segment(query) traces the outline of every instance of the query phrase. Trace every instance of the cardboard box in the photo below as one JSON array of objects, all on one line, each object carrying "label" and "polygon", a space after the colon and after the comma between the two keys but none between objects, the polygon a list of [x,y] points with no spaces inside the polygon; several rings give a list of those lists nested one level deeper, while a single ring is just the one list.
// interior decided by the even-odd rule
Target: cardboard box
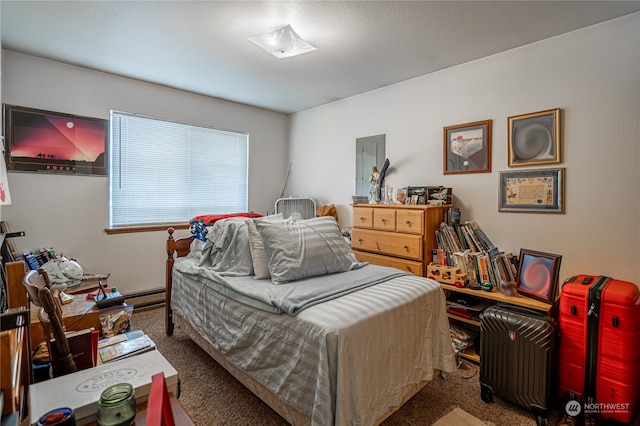
[{"label": "cardboard box", "polygon": [[165,358],[156,350],[102,365],[92,368],[34,384],[29,387],[30,416],[30,424],[34,426],[42,415],[56,408],[67,407],[72,408],[75,414],[77,425],[85,425],[96,420],[96,415],[101,392],[113,384],[126,382],[131,383],[135,390],[136,403],[145,402],[148,398],[150,390],[152,377],[155,373],[163,372],[166,380],[168,391],[178,397],[178,381],[177,372]]}]

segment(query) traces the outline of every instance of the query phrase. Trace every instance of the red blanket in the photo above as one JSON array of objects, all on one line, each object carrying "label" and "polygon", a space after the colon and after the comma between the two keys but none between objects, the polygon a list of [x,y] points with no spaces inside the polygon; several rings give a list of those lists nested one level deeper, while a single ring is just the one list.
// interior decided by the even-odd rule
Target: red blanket
[{"label": "red blanket", "polygon": [[206,226],[210,226],[218,220],[223,219],[235,217],[244,217],[251,218],[262,217],[263,215],[259,213],[249,212],[242,213],[235,213],[215,215],[200,215],[193,218],[189,221],[190,224],[197,223],[201,223]]}]

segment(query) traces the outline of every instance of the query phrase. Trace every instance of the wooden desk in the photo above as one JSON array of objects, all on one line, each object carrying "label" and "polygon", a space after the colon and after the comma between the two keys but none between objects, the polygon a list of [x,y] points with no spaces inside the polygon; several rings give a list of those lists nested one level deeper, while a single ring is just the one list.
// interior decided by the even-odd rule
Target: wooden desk
[{"label": "wooden desk", "polygon": [[[76,293],[73,302],[63,305],[63,322],[68,332],[93,327],[99,330],[101,327],[99,319],[99,312],[93,300],[87,300],[85,294],[81,293]],[[29,301],[22,280],[25,274],[25,263],[22,261],[8,262],[5,265],[7,286],[7,290],[9,301],[9,308],[16,308],[22,306],[29,306]],[[45,340],[43,328],[38,317],[39,307],[31,305],[30,309],[31,313],[30,318],[30,346],[32,350],[36,349],[37,345]],[[90,291],[97,286],[98,279],[93,275],[86,278],[76,290]],[[107,284],[107,279],[103,279],[103,284]]]},{"label": "wooden desk", "polygon": [[[177,426],[195,426],[195,425],[182,406],[177,398],[171,393],[170,400],[175,423]],[[147,402],[144,402],[137,405],[137,412],[134,425],[138,426],[146,426],[147,406]],[[97,426],[96,421],[89,423],[89,426]]]},{"label": "wooden desk", "polygon": [[[101,330],[101,325],[99,317],[99,311],[93,300],[86,299],[86,294],[76,294],[72,302],[62,306],[63,324],[67,331],[75,331],[93,327],[97,330]],[[35,349],[37,345],[45,340],[44,331],[37,314],[41,308],[32,304],[30,311],[31,316],[30,321],[31,325],[30,330],[31,335],[30,339],[31,343],[31,350]]]}]

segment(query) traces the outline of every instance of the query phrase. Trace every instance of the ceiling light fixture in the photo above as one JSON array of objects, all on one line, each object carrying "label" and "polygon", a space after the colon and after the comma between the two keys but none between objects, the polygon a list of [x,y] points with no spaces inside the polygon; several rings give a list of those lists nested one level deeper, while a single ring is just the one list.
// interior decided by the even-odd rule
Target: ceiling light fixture
[{"label": "ceiling light fixture", "polygon": [[301,38],[293,29],[290,25],[277,28],[277,29],[270,33],[256,36],[248,37],[248,39],[260,47],[264,50],[277,58],[286,58],[303,54],[316,50],[317,48],[311,45]]}]

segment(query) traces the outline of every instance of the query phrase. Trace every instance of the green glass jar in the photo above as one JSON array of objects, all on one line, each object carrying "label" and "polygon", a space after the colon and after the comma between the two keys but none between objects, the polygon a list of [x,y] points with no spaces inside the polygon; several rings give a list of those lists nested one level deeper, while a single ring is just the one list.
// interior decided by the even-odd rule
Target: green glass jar
[{"label": "green glass jar", "polygon": [[97,422],[99,426],[129,426],[134,423],[136,414],[136,409],[135,392],[131,384],[127,383],[119,383],[109,387],[102,392],[98,405]]}]

